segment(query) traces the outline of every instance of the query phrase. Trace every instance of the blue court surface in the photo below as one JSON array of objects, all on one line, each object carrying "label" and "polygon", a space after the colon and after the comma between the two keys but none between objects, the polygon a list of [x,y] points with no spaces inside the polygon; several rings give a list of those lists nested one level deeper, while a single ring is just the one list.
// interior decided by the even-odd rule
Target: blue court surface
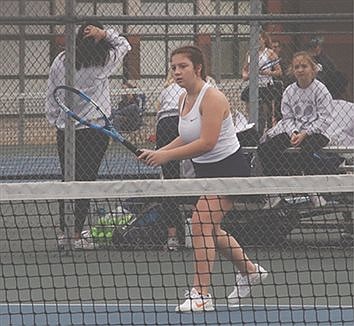
[{"label": "blue court surface", "polygon": [[[61,179],[61,173],[59,159],[56,154],[43,156],[45,155],[36,156],[31,154],[29,155],[0,155],[0,175],[2,180],[42,180]],[[116,154],[110,153],[103,158],[99,172],[99,179],[122,179],[153,178],[159,178],[160,174],[160,168],[152,168],[140,162],[130,153],[120,153]]]},{"label": "blue court surface", "polygon": [[175,305],[169,304],[54,304],[15,304],[7,305],[3,303],[0,307],[1,326],[55,325],[180,325],[287,325],[353,325],[354,317],[353,307],[296,306],[244,305],[236,307],[229,307],[225,305],[217,305],[215,312],[179,313],[174,312]]}]

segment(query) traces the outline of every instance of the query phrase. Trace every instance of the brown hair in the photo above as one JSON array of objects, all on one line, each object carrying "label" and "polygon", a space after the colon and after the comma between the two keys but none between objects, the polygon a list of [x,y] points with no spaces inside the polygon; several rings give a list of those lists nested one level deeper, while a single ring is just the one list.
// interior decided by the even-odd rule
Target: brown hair
[{"label": "brown hair", "polygon": [[191,46],[184,46],[176,49],[172,51],[170,58],[170,62],[171,61],[173,56],[178,54],[182,54],[186,55],[193,64],[194,69],[197,65],[201,65],[201,77],[205,82],[206,80],[206,67],[204,55],[199,47],[190,45]]},{"label": "brown hair", "polygon": [[272,49],[272,42],[271,38],[267,32],[263,31],[260,32],[260,37],[264,40],[265,44],[266,47],[270,49]]},{"label": "brown hair", "polygon": [[305,59],[309,63],[316,75],[319,70],[319,68],[318,66],[311,55],[307,52],[305,51],[301,51],[293,54],[292,61],[290,65],[287,73],[293,75],[294,72],[293,67],[293,62],[296,58],[301,57]]}]

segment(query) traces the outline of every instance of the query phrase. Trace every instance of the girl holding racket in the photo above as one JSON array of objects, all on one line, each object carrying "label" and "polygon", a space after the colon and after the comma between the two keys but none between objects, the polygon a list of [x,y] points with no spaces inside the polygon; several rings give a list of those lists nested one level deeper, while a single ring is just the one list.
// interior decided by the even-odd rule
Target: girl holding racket
[{"label": "girl holding racket", "polygon": [[[157,166],[165,164],[170,161],[191,158],[196,172],[196,177],[246,177],[250,175],[249,167],[245,160],[236,135],[229,103],[224,94],[206,82],[206,67],[202,52],[197,46],[186,46],[174,50],[171,55],[171,66],[176,83],[181,87],[185,88],[186,92],[179,97],[179,136],[165,146],[156,151],[143,149],[139,159],[151,166]],[[236,304],[240,298],[249,294],[252,285],[258,283],[267,276],[267,272],[260,266],[251,261],[234,238],[221,229],[221,223],[224,216],[234,205],[231,197],[214,195],[210,196],[201,196],[198,200],[192,219],[193,244],[195,261],[194,287],[186,294],[186,301],[175,308],[177,312],[206,311],[214,310],[213,302],[208,290],[216,252],[216,248],[236,265],[239,271],[236,277],[236,286],[228,298],[230,304]]]},{"label": "girl holding racket", "polygon": [[[102,24],[96,21],[85,22],[79,29],[76,38],[76,53],[74,86],[95,100],[107,117],[111,116],[111,107],[109,83],[108,79],[122,62],[124,57],[131,48],[129,42],[112,29],[105,30]],[[75,181],[92,181],[96,179],[101,162],[109,142],[109,137],[103,133],[78,123],[76,127],[75,162]],[[57,144],[61,168],[64,176],[64,134],[66,115],[55,100],[53,96],[54,89],[60,85],[65,85],[65,52],[61,52],[54,60],[50,68],[46,104],[46,113],[49,123],[57,129]],[[74,212],[75,218],[75,232],[72,247],[89,249],[94,245],[80,237],[89,208],[89,200],[76,200]],[[104,124],[97,111],[93,110],[85,101],[76,101],[74,105],[74,110],[77,115],[98,125]],[[60,208],[60,229],[64,232],[65,224],[62,204]],[[62,235],[59,239],[59,245],[63,245],[64,240]]]},{"label": "girl holding racket", "polygon": [[[259,39],[259,58],[258,62],[259,66],[259,98],[261,99],[262,107],[260,107],[259,118],[259,131],[262,135],[265,130],[270,128],[276,124],[276,114],[274,104],[274,95],[273,84],[274,86],[273,78],[280,78],[282,75],[282,71],[278,56],[272,49],[271,37],[265,31],[261,31]],[[242,79],[245,81],[249,80],[250,70],[250,56],[248,53],[242,69]],[[247,111],[249,111],[249,88],[248,86],[241,92],[241,100],[245,102]]]}]

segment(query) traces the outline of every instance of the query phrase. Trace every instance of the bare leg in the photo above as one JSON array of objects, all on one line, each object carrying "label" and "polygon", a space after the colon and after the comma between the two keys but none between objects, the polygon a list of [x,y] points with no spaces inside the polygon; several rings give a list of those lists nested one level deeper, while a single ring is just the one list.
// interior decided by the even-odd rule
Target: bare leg
[{"label": "bare leg", "polygon": [[220,224],[224,215],[232,206],[232,201],[224,197],[220,198],[216,196],[201,197],[197,204],[196,209],[192,217],[192,223],[193,243],[195,259],[195,265],[194,288],[204,295],[208,293],[208,288],[210,284],[211,274],[213,267],[215,258],[216,246],[215,242],[224,255],[232,261],[243,275],[256,271],[255,266],[245,254],[241,247],[235,239],[220,228]]},{"label": "bare leg", "polygon": [[232,261],[234,265],[236,265],[239,271],[243,276],[249,273],[252,273],[256,271],[255,265],[253,264],[235,238],[228,234],[220,228],[220,225],[214,227],[217,229],[218,227],[217,233],[215,236],[215,240],[217,247],[226,258]]},{"label": "bare leg", "polygon": [[213,228],[212,217],[213,213],[209,207],[208,201],[205,197],[201,197],[197,204],[196,211],[194,211],[192,218],[192,232],[193,236],[192,239],[194,251],[195,265],[194,288],[200,293],[206,295],[208,292],[208,288],[210,284],[211,272],[212,272],[215,256],[215,245],[213,235]]},{"label": "bare leg", "polygon": [[[242,275],[255,272],[256,270],[255,266],[248,257],[241,246],[234,237],[229,234],[221,229],[221,220],[218,222],[214,221],[214,235],[217,248],[225,258],[229,259],[237,268]],[[233,206],[233,201],[227,198],[223,197],[219,199],[223,215],[222,218]]]}]

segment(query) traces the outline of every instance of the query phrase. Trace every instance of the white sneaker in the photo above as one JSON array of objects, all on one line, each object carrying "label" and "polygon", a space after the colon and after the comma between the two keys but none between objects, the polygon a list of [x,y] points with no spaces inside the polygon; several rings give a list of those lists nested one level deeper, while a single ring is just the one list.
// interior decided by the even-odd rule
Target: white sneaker
[{"label": "white sneaker", "polygon": [[270,209],[275,208],[281,203],[282,199],[280,196],[270,196],[267,201],[267,202],[263,208],[264,209]]},{"label": "white sneaker", "polygon": [[316,194],[312,194],[310,195],[309,196],[310,200],[314,207],[316,207],[316,208],[325,206],[327,203],[327,201],[320,195]]},{"label": "white sneaker", "polygon": [[93,242],[89,242],[85,239],[78,239],[73,241],[73,248],[75,249],[79,249],[90,250],[95,248],[95,244]]},{"label": "white sneaker", "polygon": [[177,306],[175,309],[176,312],[193,312],[210,311],[214,311],[214,308],[211,296],[209,293],[207,296],[203,296],[197,292],[195,288],[192,288],[191,292],[187,291],[186,292],[185,297],[188,299],[182,304]]},{"label": "white sneaker", "polygon": [[238,303],[240,298],[246,297],[251,291],[251,287],[263,281],[267,278],[268,274],[268,272],[261,266],[257,264],[255,264],[256,268],[256,272],[255,273],[247,274],[243,276],[239,273],[237,274],[236,279],[236,286],[235,286],[233,291],[228,297],[228,302],[230,305],[234,305]]},{"label": "white sneaker", "polygon": [[170,237],[169,239],[168,237],[167,244],[167,249],[170,251],[177,251],[179,246],[179,242],[177,238],[175,237]]},{"label": "white sneaker", "polygon": [[92,243],[93,243],[93,238],[91,234],[91,231],[89,230],[85,230],[81,232],[81,238],[86,240],[87,242]]}]

